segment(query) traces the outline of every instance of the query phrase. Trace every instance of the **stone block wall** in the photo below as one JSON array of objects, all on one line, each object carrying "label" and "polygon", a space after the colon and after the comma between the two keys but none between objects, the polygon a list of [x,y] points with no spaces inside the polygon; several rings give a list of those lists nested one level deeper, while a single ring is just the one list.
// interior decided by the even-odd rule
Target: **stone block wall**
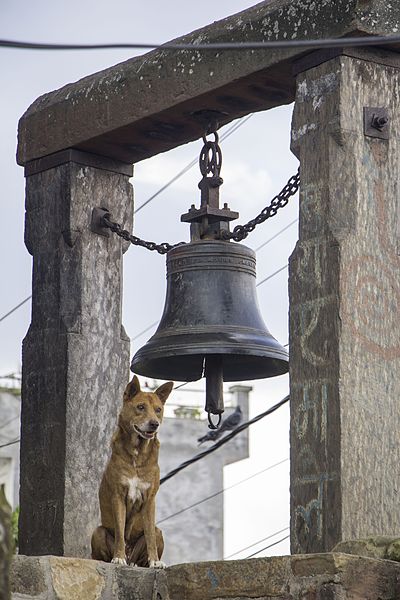
[{"label": "stone block wall", "polygon": [[163,571],[149,569],[126,567],[88,560],[49,556],[38,557],[16,556],[12,568],[12,600],[128,600],[223,600],[227,599],[244,600],[395,600],[400,598],[400,564],[393,561],[375,559],[349,555],[328,553],[322,554],[275,557],[234,561],[190,563],[173,566]]}]

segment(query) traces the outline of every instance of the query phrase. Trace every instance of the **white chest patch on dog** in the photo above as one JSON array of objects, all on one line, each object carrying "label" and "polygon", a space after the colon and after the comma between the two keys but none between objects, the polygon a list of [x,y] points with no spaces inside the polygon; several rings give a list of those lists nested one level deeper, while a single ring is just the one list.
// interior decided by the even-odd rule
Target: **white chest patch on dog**
[{"label": "white chest patch on dog", "polygon": [[143,500],[143,492],[150,487],[150,483],[140,480],[137,476],[132,478],[126,478],[125,480],[128,487],[128,496],[134,504],[137,500]]}]

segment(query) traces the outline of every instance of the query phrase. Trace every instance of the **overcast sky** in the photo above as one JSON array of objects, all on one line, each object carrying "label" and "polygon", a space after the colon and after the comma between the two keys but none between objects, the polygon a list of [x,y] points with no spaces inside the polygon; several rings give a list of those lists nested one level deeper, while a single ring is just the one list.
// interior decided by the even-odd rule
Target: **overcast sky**
[{"label": "overcast sky", "polygon": [[[51,52],[0,49],[2,70],[1,119],[1,209],[2,231],[0,238],[1,275],[0,318],[31,293],[31,258],[23,243],[24,214],[24,170],[15,163],[17,120],[38,96],[89,74],[127,59],[140,51],[97,51]],[[154,0],[141,1],[115,0],[111,3],[104,0],[34,0],[2,0],[0,7],[0,38],[29,41],[67,43],[124,42],[164,42],[251,6],[254,2],[242,0],[203,0],[199,3],[174,0],[164,3]],[[224,184],[221,189],[222,200],[240,212],[240,223],[258,214],[297,169],[297,161],[289,150],[291,107],[281,108],[253,115],[241,128],[222,144]],[[225,554],[229,554],[289,525],[288,462],[226,493]],[[124,325],[131,338],[137,336],[144,328],[160,318],[164,302],[165,278],[165,257],[132,246],[125,256],[124,275]],[[135,219],[135,235],[157,241],[175,242],[189,239],[189,227],[178,219],[193,203],[198,204],[198,167],[194,168],[140,212]],[[288,407],[251,428],[251,459],[225,468],[225,484],[229,485],[288,456]],[[200,140],[136,165],[134,183],[136,206],[142,203],[199,154],[202,145]],[[283,344],[287,344],[287,269],[257,288],[260,307],[270,332]],[[30,302],[0,323],[0,376],[17,371],[21,361],[21,344],[30,322]],[[296,223],[257,253],[258,282],[285,265],[297,239]],[[288,377],[252,382],[251,414],[255,415],[282,398],[288,391]],[[297,218],[297,198],[276,217],[258,228],[244,243],[255,249]],[[151,291],[142,301],[132,290],[139,279]],[[266,551],[265,555],[289,553],[289,545],[287,540]],[[132,342],[132,354],[147,340],[150,332]],[[184,393],[177,391],[174,400],[188,401]],[[250,518],[243,520],[244,505]]]}]

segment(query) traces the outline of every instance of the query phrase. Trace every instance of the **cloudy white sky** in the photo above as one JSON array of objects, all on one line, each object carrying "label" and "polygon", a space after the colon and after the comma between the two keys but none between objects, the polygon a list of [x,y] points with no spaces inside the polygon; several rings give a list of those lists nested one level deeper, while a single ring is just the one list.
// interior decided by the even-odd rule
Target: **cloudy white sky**
[{"label": "cloudy white sky", "polygon": [[[31,259],[23,243],[24,214],[24,170],[15,163],[17,120],[32,102],[40,95],[140,53],[131,51],[50,52],[0,49],[2,70],[0,162],[2,188],[1,197],[2,232],[0,238],[1,283],[0,318],[31,293]],[[115,0],[111,3],[104,0],[34,0],[3,0],[0,4],[0,38],[29,41],[77,43],[114,42],[150,42],[161,43],[251,6],[252,0],[204,0],[198,3],[171,0],[167,4],[156,0],[139,1]],[[297,169],[297,162],[289,148],[291,107],[282,107],[268,112],[256,114],[223,144],[222,199],[241,214],[240,221],[244,222],[259,212]],[[225,556],[289,525],[288,462],[226,493]],[[164,301],[165,261],[164,257],[133,246],[125,256],[124,287],[124,325],[132,339],[160,317]],[[199,170],[195,167],[136,215],[135,234],[146,239],[174,242],[189,239],[188,226],[180,223],[179,217],[193,203],[198,203]],[[288,407],[251,428],[251,459],[225,468],[225,485],[229,485],[289,456]],[[139,164],[135,168],[134,188],[137,207],[200,153],[202,143],[198,141]],[[258,288],[259,303],[270,332],[284,345],[287,341],[287,269]],[[21,360],[21,343],[30,322],[30,302],[0,323],[0,376],[18,371]],[[258,282],[286,264],[297,238],[297,225],[293,225],[257,253]],[[251,416],[258,414],[287,394],[288,380],[284,377],[252,383]],[[258,228],[245,243],[255,249],[297,218],[297,198],[276,217]],[[151,291],[142,302],[133,292],[133,281],[139,280]],[[289,553],[288,540],[264,552],[268,555]],[[132,342],[132,354],[145,342],[150,332]],[[187,393],[176,391],[174,401],[187,401]],[[248,519],[242,519],[244,505]],[[254,547],[253,551],[263,547],[267,542]],[[248,556],[249,550],[236,557]],[[282,534],[269,541],[279,540]]]}]

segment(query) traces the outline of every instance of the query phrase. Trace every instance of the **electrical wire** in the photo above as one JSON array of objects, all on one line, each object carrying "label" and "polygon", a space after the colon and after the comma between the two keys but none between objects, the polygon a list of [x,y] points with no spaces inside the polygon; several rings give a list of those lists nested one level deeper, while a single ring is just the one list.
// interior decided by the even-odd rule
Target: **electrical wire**
[{"label": "electrical wire", "polygon": [[260,286],[288,267],[287,263],[286,265],[285,265],[270,275],[268,276],[258,283],[257,283],[256,287],[258,287]]},{"label": "electrical wire", "polygon": [[277,545],[290,537],[290,534],[286,536],[275,542],[271,544],[246,557],[246,559],[247,559],[251,558],[264,551],[272,547]]},{"label": "electrical wire", "polygon": [[280,235],[298,221],[298,218],[296,218],[283,228],[274,235],[264,242],[253,251],[257,252],[264,247]]},{"label": "electrical wire", "polygon": [[154,322],[147,327],[135,336],[132,338],[132,342],[133,341],[140,337],[145,333],[155,326],[156,325],[157,325],[159,321],[158,320]]},{"label": "electrical wire", "polygon": [[[166,474],[165,476],[160,479],[160,485],[177,474],[177,473],[213,452],[229,441],[239,433],[258,421],[274,412],[290,400],[290,395],[288,395],[279,402],[250,420],[240,425],[229,434],[224,437],[209,448],[199,453],[190,459],[184,462],[180,465]],[[8,443],[0,445],[0,449],[20,442],[20,438]]]},{"label": "electrical wire", "polygon": [[[140,210],[146,206],[159,195],[168,188],[181,177],[199,162],[198,156],[191,161],[180,171],[150,197],[136,208],[133,214],[136,215]],[[235,132],[251,118],[254,114],[250,114],[243,118],[237,123],[233,125],[221,136],[220,141],[222,142]]]},{"label": "electrical wire", "polygon": [[12,422],[18,419],[19,419],[20,415],[16,415],[4,423],[3,422],[0,426],[0,430],[4,429],[6,427]]},{"label": "electrical wire", "polygon": [[15,373],[11,373],[7,375],[0,376],[0,380],[6,379],[9,380],[14,380],[21,381],[21,376],[20,376]]},{"label": "electrical wire", "polygon": [[94,50],[117,49],[155,49],[165,51],[170,51],[188,50],[192,51],[209,50],[260,50],[278,48],[333,48],[382,45],[400,43],[400,35],[370,36],[314,39],[270,40],[266,41],[250,42],[183,43],[169,42],[161,44],[153,43],[110,43],[88,44],[72,44],[29,42],[16,40],[0,39],[0,47],[27,50],[49,50],[53,51],[68,50]]},{"label": "electrical wire", "polygon": [[273,533],[260,540],[249,545],[231,554],[226,557],[224,557],[224,560],[227,560],[238,554],[255,546],[256,545],[273,537],[288,530],[289,528],[290,527],[286,527]]},{"label": "electrical wire", "polygon": [[167,516],[158,521],[157,524],[160,524],[191,509],[239,485],[257,476],[278,466],[288,461],[290,459],[286,458],[255,473],[239,481],[216,492],[190,505],[183,508],[178,511]]},{"label": "electrical wire", "polygon": [[7,318],[9,316],[33,297],[30,295],[21,302],[7,313],[0,318],[0,322]]},{"label": "electrical wire", "polygon": [[15,440],[4,444],[0,445],[0,449],[6,447],[20,442],[20,438],[19,438]]},{"label": "electrical wire", "polygon": [[230,433],[217,442],[209,448],[197,454],[174,469],[168,472],[165,476],[160,479],[160,486],[166,481],[171,478],[184,469],[218,449],[242,431],[246,429],[251,425],[274,412],[290,400],[290,395],[287,396],[267,410],[246,422],[241,424]]}]

